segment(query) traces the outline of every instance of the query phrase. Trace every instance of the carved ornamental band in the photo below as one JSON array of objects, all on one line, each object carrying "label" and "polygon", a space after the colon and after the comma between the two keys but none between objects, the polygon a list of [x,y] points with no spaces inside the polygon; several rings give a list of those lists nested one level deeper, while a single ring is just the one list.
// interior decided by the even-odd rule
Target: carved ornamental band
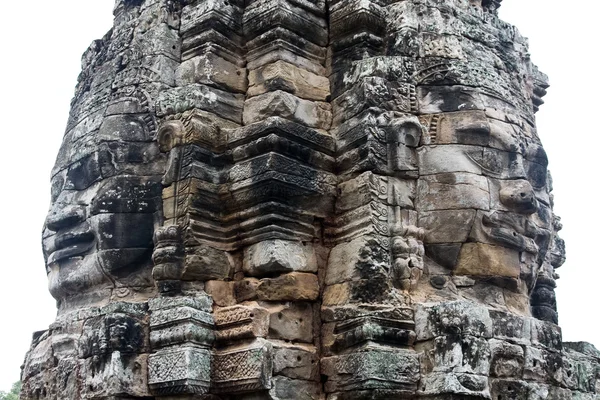
[{"label": "carved ornamental band", "polygon": [[47,331],[36,333],[22,372],[22,400],[130,400],[134,399],[279,400],[429,399],[558,400],[600,400],[600,353],[589,344],[562,342],[554,293],[557,268],[565,261],[560,220],[554,213],[548,162],[536,129],[535,116],[549,83],[530,61],[526,39],[497,16],[498,0],[116,0],[114,27],[86,51],[64,139],[52,175],[52,202],[42,237],[50,291],[57,302],[58,317]]}]

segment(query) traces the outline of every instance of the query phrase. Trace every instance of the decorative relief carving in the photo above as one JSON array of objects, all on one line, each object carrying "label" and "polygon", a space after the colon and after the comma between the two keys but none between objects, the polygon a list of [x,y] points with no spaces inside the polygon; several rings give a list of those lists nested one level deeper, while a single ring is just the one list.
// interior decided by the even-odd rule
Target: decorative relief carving
[{"label": "decorative relief carving", "polygon": [[258,341],[253,347],[231,350],[217,351],[214,356],[212,371],[212,391],[215,393],[234,393],[265,390],[270,389],[271,385],[272,361],[272,350],[268,342],[264,342]]},{"label": "decorative relief carving", "polygon": [[556,307],[556,271],[565,260],[560,221],[554,214],[548,165],[533,118],[548,87],[547,77],[530,63],[525,39],[496,16],[500,0],[313,0],[117,0],[114,28],[85,53],[63,144],[52,173],[52,204],[42,237],[50,290],[59,307],[58,319],[48,330],[35,335],[23,369],[23,400],[174,399],[409,399],[506,398],[591,399],[597,397],[600,354],[588,344],[562,342]]}]

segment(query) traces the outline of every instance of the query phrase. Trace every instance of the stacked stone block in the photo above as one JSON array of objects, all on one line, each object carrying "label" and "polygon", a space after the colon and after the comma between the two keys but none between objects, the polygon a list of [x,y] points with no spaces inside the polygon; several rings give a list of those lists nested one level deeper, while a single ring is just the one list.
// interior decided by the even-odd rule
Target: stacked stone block
[{"label": "stacked stone block", "polygon": [[564,262],[564,244],[557,233],[562,226],[552,210],[551,184],[534,117],[549,84],[529,59],[526,40],[495,15],[501,1],[479,0],[315,0],[117,0],[114,29],[86,52],[65,136],[53,174],[53,202],[42,237],[52,295],[58,300],[59,316],[48,331],[36,333],[23,370],[23,399],[203,399],[210,400],[491,399],[596,399],[599,393],[600,353],[587,343],[563,343],[556,313],[556,271]]}]

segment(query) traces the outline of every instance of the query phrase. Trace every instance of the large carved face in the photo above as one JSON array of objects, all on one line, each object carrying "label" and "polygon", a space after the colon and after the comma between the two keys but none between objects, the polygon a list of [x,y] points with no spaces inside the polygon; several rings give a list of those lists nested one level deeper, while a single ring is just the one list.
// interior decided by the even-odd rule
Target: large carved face
[{"label": "large carved face", "polygon": [[160,206],[161,190],[160,179],[162,168],[160,153],[152,140],[153,133],[147,117],[133,114],[120,114],[101,118],[98,130],[90,130],[81,124],[90,124],[89,120],[84,121],[68,132],[64,139],[52,179],[52,202],[43,233],[43,246],[49,280],[50,293],[58,300],[60,309],[69,308],[83,302],[90,304],[106,302],[112,298],[131,298],[152,290],[151,269],[152,235]]},{"label": "large carved face", "polygon": [[[429,129],[429,143],[418,149],[420,173],[418,188],[419,223],[427,232],[425,240],[428,255],[444,268],[452,269],[454,276],[465,276],[520,295],[528,295],[532,290],[540,268],[551,245],[554,217],[551,209],[547,171],[547,158],[533,130],[527,122],[506,110],[502,111],[464,111],[435,114],[422,118]],[[489,287],[475,296],[495,296]]]}]

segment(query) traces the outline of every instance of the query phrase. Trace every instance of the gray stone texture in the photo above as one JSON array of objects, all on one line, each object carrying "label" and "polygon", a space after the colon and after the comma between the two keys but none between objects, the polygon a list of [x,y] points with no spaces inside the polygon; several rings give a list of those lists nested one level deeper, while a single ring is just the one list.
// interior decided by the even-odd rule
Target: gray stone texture
[{"label": "gray stone texture", "polygon": [[52,175],[52,202],[42,237],[50,291],[58,306],[58,317],[48,330],[35,334],[22,371],[22,400],[130,400],[134,399],[275,400],[312,400],[403,399],[600,400],[600,352],[585,342],[563,343],[556,310],[556,271],[565,261],[565,245],[558,235],[560,220],[553,212],[548,162],[535,126],[535,116],[549,83],[530,61],[526,39],[496,16],[501,0],[116,0],[114,28],[85,52],[63,142]]}]

